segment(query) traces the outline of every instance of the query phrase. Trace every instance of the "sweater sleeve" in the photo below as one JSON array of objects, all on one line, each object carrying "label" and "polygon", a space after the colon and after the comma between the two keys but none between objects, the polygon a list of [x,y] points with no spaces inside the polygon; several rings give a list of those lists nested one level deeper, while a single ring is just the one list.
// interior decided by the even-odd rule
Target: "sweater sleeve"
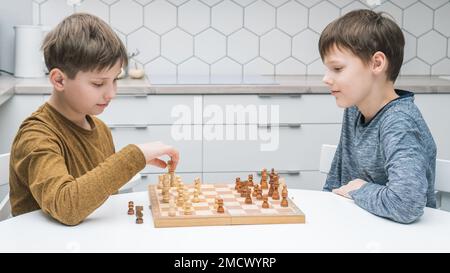
[{"label": "sweater sleeve", "polygon": [[425,148],[428,140],[421,137],[419,130],[414,121],[406,114],[400,112],[396,113],[402,117],[395,120],[386,120],[381,127],[380,137],[380,141],[386,160],[385,165],[385,169],[388,175],[388,180],[385,186],[380,183],[368,183],[359,189],[351,192],[350,193],[356,204],[374,214],[391,219],[398,222],[405,223],[411,223],[417,219],[422,215],[427,200],[426,196],[428,184],[426,174],[426,169],[431,162],[425,158],[426,153]]},{"label": "sweater sleeve", "polygon": [[14,171],[20,176],[23,181],[27,181],[32,194],[43,211],[62,223],[68,225],[77,225],[82,221],[104,202],[109,196],[115,192],[135,175],[139,171],[145,167],[145,159],[139,148],[134,145],[128,145],[118,152],[110,156],[98,166],[79,177],[73,177],[68,171],[61,146],[57,139],[41,133],[32,132],[26,137],[22,137],[21,141],[17,143],[14,155]]},{"label": "sweater sleeve", "polygon": [[342,186],[341,180],[342,166],[342,148],[341,141],[340,141],[337,147],[335,154],[333,158],[332,163],[323,188],[324,191],[331,191]]}]

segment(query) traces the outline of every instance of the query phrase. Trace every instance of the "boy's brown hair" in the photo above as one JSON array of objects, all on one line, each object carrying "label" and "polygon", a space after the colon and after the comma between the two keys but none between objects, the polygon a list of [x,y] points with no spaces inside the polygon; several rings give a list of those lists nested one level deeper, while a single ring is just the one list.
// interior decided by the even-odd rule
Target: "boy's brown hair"
[{"label": "boy's brown hair", "polygon": [[76,13],[67,17],[61,22],[50,32],[46,35],[41,48],[43,51],[46,65],[49,71],[55,68],[62,70],[72,80],[79,71],[99,71],[113,67],[120,60],[122,67],[127,66],[128,59],[125,47],[120,39],[108,25],[102,20],[96,16],[84,13]]},{"label": "boy's brown hair", "polygon": [[377,51],[383,52],[386,56],[388,60],[387,76],[389,80],[395,82],[403,62],[403,55],[405,40],[402,32],[398,25],[392,20],[384,16],[383,13],[377,13],[373,11],[363,9],[350,12],[330,23],[322,32],[319,42],[319,50],[322,60],[334,46],[340,49],[347,49],[360,58],[364,63],[368,63]]}]

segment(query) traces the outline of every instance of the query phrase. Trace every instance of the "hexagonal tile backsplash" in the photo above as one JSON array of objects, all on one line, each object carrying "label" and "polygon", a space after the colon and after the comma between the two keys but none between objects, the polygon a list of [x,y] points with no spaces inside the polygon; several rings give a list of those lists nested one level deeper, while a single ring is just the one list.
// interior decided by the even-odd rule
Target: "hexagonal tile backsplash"
[{"label": "hexagonal tile backsplash", "polygon": [[202,76],[267,74],[288,75],[322,74],[323,68],[317,48],[318,39],[323,28],[334,19],[354,9],[365,8],[386,12],[402,27],[406,40],[405,57],[401,75],[450,75],[450,0],[321,0],[83,0],[77,6],[69,7],[64,0],[33,0],[34,23],[54,27],[63,17],[75,12],[87,12],[97,15],[109,23],[125,43],[130,53],[139,51],[138,55],[131,61],[132,65],[142,66],[149,75],[165,75],[179,80],[193,74]]}]

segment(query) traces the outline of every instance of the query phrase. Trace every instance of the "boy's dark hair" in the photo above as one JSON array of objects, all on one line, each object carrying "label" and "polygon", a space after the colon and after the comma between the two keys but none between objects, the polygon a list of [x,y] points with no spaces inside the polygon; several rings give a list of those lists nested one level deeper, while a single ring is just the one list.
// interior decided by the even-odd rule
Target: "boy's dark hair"
[{"label": "boy's dark hair", "polygon": [[128,65],[128,59],[126,49],[119,37],[114,32],[105,22],[96,16],[84,13],[76,13],[66,18],[61,22],[50,32],[46,35],[41,48],[43,51],[46,65],[49,71],[55,68],[62,70],[71,79],[75,78],[76,74],[80,71],[92,71],[112,68],[119,60],[122,67]]},{"label": "boy's dark hair", "polygon": [[319,50],[322,60],[334,46],[340,49],[347,49],[360,58],[364,63],[368,63],[377,51],[383,52],[386,56],[388,60],[387,76],[389,80],[395,82],[403,62],[403,55],[405,40],[402,32],[398,25],[392,20],[384,16],[383,13],[377,13],[370,10],[362,9],[350,12],[330,23],[322,32],[319,42]]}]

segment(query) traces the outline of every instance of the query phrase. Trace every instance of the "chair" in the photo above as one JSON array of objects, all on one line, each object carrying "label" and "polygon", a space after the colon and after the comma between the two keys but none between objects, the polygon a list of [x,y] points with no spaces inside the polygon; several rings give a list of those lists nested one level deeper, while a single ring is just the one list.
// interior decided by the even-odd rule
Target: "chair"
[{"label": "chair", "polygon": [[320,161],[319,171],[324,174],[328,174],[329,171],[337,148],[337,145],[335,145],[323,144],[321,148]]},{"label": "chair", "polygon": [[450,160],[438,159],[436,161],[435,183],[435,191],[437,191],[437,196],[436,194],[437,199],[438,207],[441,207],[443,194],[448,195],[449,192],[450,194]]},{"label": "chair", "polygon": [[6,192],[6,196],[2,199],[0,195],[0,221],[6,220],[7,219],[11,217],[11,208],[9,200],[9,161],[10,155],[9,153],[7,154],[1,154],[0,157],[0,188],[4,188],[8,189]]}]

